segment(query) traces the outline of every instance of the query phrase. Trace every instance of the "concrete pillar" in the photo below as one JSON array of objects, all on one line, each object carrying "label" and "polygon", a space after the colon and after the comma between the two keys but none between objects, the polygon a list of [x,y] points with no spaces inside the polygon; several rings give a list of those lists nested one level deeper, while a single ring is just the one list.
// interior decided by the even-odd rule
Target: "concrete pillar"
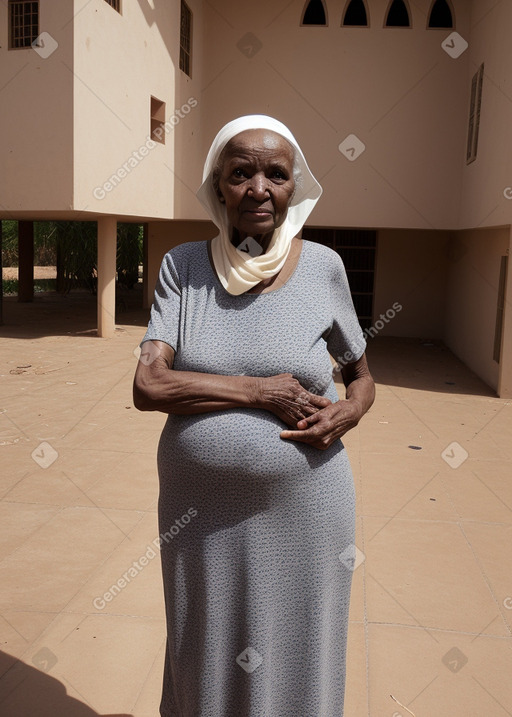
[{"label": "concrete pillar", "polygon": [[115,332],[115,294],[117,234],[117,217],[103,217],[97,220],[98,260],[97,303],[97,327],[98,337],[111,338]]},{"label": "concrete pillar", "polygon": [[512,398],[512,227],[510,227],[508,254],[508,267],[505,288],[505,299],[504,303],[501,354],[500,357],[498,387],[497,392],[499,397],[504,398]]},{"label": "concrete pillar", "polygon": [[29,302],[33,301],[34,291],[33,282],[34,284],[34,225],[33,221],[18,221],[18,259],[19,263],[18,276],[18,302]]}]

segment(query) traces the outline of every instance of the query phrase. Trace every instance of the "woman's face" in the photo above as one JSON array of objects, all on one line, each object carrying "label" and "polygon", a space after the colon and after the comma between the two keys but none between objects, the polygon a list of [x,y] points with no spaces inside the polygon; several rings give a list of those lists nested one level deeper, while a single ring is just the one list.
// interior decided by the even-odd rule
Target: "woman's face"
[{"label": "woman's face", "polygon": [[221,168],[218,183],[218,195],[221,202],[225,203],[230,224],[237,230],[242,241],[247,235],[258,239],[267,234],[269,240],[275,228],[279,227],[284,221],[295,187],[293,175],[294,155],[292,147],[284,137],[270,130],[256,129],[241,132],[229,141],[221,155]]}]

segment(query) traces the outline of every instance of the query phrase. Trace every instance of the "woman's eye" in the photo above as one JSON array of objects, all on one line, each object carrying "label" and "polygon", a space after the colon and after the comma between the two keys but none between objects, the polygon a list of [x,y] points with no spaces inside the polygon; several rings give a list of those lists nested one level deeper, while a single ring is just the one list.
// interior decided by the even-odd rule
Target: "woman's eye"
[{"label": "woman's eye", "polygon": [[233,174],[236,178],[240,178],[244,177],[244,171],[240,168],[238,168],[234,170]]}]

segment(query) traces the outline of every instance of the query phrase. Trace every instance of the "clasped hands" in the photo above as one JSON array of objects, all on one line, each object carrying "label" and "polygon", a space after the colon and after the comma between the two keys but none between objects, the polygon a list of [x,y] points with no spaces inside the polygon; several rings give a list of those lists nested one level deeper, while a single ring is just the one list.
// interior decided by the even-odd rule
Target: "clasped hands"
[{"label": "clasped hands", "polygon": [[361,407],[354,399],[331,402],[328,398],[309,392],[289,372],[270,377],[257,379],[257,392],[256,405],[272,412],[292,428],[281,431],[281,438],[303,442],[321,450],[326,449],[349,430],[358,424],[363,412]]}]

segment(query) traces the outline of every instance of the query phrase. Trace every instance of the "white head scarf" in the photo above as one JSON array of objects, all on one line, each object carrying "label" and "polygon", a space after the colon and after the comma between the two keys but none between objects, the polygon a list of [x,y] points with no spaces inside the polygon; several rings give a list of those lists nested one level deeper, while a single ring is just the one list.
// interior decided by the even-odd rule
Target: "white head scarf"
[{"label": "white head scarf", "polygon": [[[202,184],[197,192],[197,196],[220,231],[211,244],[213,262],[220,281],[229,294],[240,295],[259,283],[277,274],[282,267],[288,255],[293,237],[299,232],[322,193],[322,189],[310,170],[296,140],[288,128],[279,121],[265,115],[248,115],[234,120],[225,125],[218,133],[209,150],[204,167]],[[221,153],[228,142],[239,133],[251,129],[267,129],[282,135],[294,148],[294,167],[295,191],[290,203],[285,220],[274,232],[267,251],[259,256],[252,256],[237,249],[231,242],[232,228],[229,223],[225,204],[221,203],[213,185],[213,173]]]}]

